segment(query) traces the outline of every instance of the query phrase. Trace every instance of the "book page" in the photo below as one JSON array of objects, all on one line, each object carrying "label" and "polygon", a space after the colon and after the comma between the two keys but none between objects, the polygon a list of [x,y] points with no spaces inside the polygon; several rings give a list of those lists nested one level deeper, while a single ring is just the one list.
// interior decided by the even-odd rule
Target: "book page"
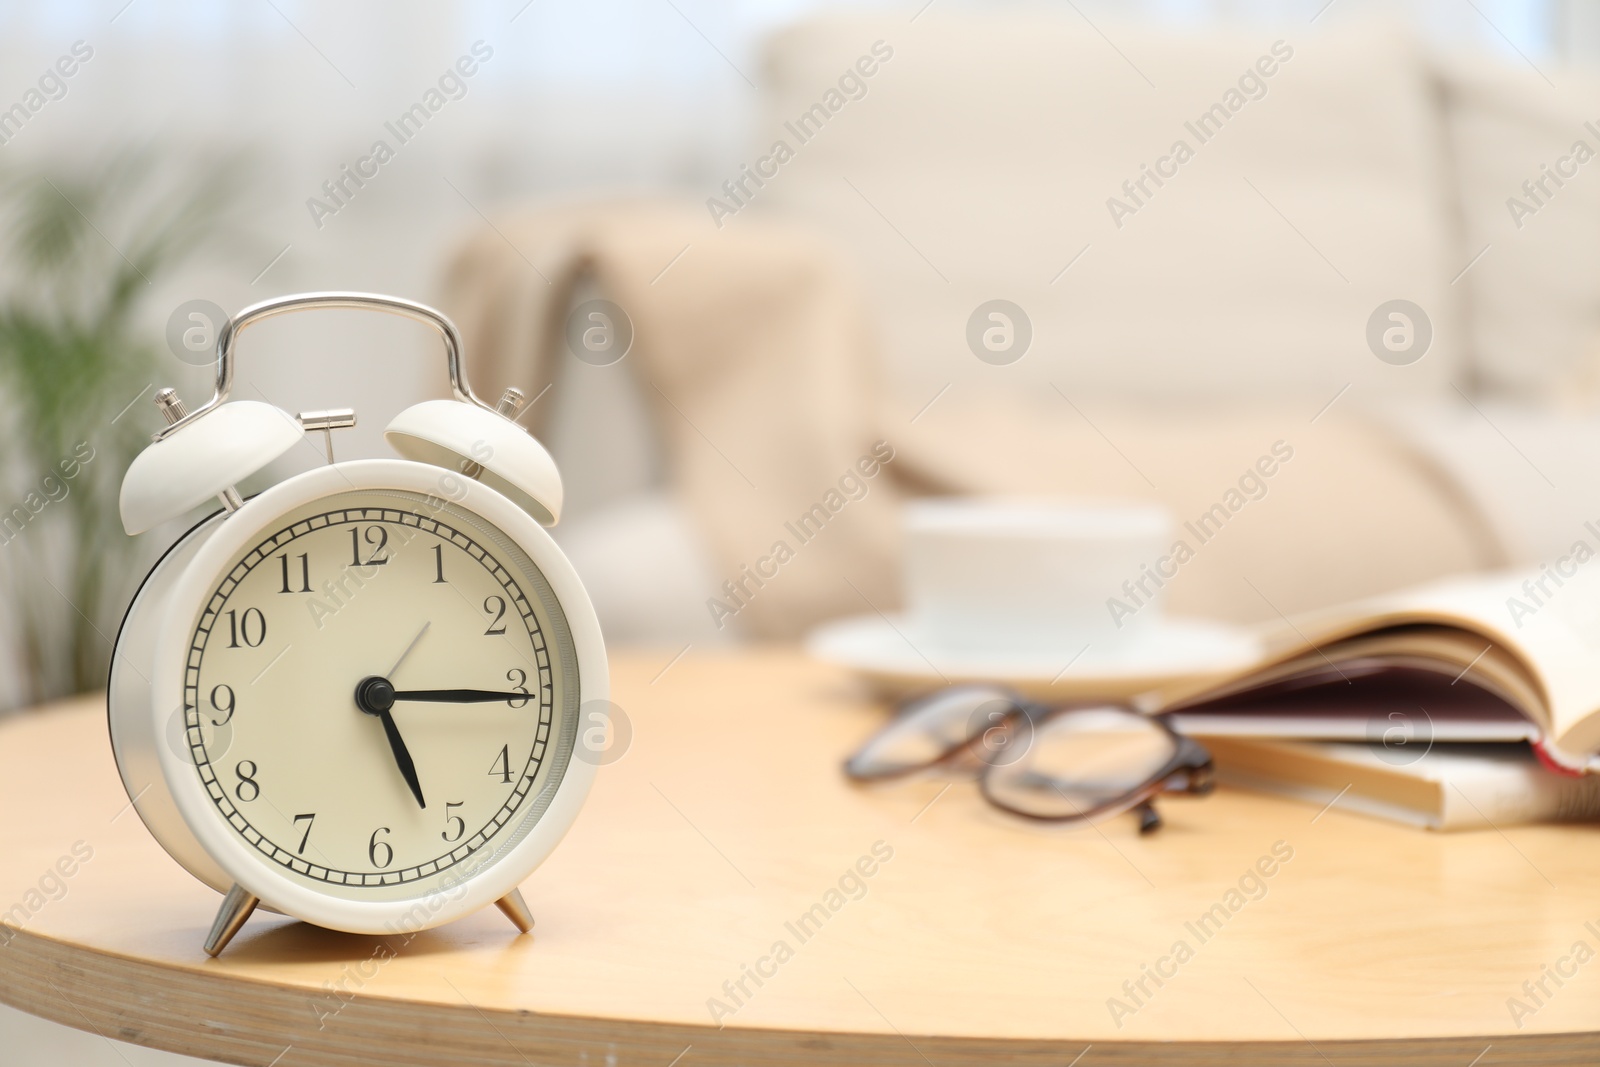
[{"label": "book page", "polygon": [[1484,687],[1439,670],[1438,665],[1408,666],[1388,659],[1344,662],[1345,679],[1332,672],[1253,689],[1169,713],[1168,720],[1179,732],[1204,740],[1220,736],[1366,742],[1395,747],[1414,746],[1420,751],[1435,742],[1531,741],[1543,737],[1546,732],[1510,702]]},{"label": "book page", "polygon": [[[1508,662],[1496,652],[1507,653],[1530,681],[1529,697],[1537,696],[1540,704],[1522,709],[1547,727],[1551,741],[1580,761],[1600,747],[1600,598],[1600,566],[1589,573],[1579,566],[1571,576],[1560,576],[1547,569],[1531,577],[1524,574],[1455,579],[1378,598],[1365,604],[1365,619],[1346,616],[1343,625],[1330,624],[1320,641],[1348,632],[1412,623],[1453,625],[1482,637],[1494,647],[1466,673],[1483,672],[1490,657],[1497,658],[1494,682],[1504,689]],[[1302,623],[1301,628],[1314,643],[1320,639]]]},{"label": "book page", "polygon": [[1571,576],[1545,569],[1531,577],[1523,573],[1455,578],[1294,618],[1264,632],[1265,657],[1253,667],[1224,680],[1190,682],[1148,694],[1142,705],[1151,711],[1166,711],[1306,674],[1338,679],[1342,663],[1374,658],[1404,665],[1460,670],[1462,677],[1508,701],[1545,731],[1550,741],[1580,764],[1600,748],[1600,564],[1589,574],[1580,565]]}]

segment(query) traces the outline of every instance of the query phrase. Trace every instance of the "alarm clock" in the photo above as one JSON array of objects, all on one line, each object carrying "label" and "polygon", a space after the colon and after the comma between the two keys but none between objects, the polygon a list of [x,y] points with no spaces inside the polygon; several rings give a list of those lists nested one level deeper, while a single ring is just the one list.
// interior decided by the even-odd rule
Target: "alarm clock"
[{"label": "alarm clock", "polygon": [[[258,906],[321,926],[357,934],[412,933],[451,921],[494,901],[524,934],[533,921],[517,886],[547,857],[575,820],[599,760],[585,757],[579,717],[608,696],[607,660],[596,615],[576,572],[546,531],[561,513],[562,481],[549,453],[514,421],[524,398],[512,388],[493,407],[476,397],[465,378],[459,332],[442,313],[418,303],[371,293],[312,293],[267,300],[236,313],[218,332],[214,395],[191,413],[169,388],[154,396],[167,424],[130,466],[120,491],[121,518],[130,536],[182,516],[214,497],[221,507],[183,534],[159,559],[133,598],[115,641],[108,691],[110,742],[131,804],[160,845],[190,874],[225,896],[203,948],[217,956]],[[353,409],[290,414],[262,401],[230,401],[240,333],[268,317],[316,308],[370,309],[404,316],[434,327],[445,348],[452,398],[426,401],[400,412],[384,434],[398,458],[335,462],[333,431],[356,423]],[[234,486],[301,443],[325,453],[326,462],[243,500]]]}]

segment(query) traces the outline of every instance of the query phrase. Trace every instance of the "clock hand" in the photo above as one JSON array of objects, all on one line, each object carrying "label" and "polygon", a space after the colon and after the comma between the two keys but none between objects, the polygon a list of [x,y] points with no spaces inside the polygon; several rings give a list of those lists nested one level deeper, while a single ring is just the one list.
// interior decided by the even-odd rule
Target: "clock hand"
[{"label": "clock hand", "polygon": [[355,689],[355,702],[362,712],[377,717],[382,724],[398,769],[420,806],[425,809],[426,804],[413,760],[391,714],[395,694],[392,685],[384,678],[373,676],[362,680]]},{"label": "clock hand", "polygon": [[379,715],[399,769],[408,786],[417,800],[421,808],[427,808],[413,760],[401,736],[390,712],[386,710]]},{"label": "clock hand", "polygon": [[406,660],[428,630],[431,625],[431,620],[425,623],[398,658],[385,677],[390,679],[397,672],[402,663]]},{"label": "clock hand", "polygon": [[481,703],[530,699],[532,694],[525,692],[508,692],[473,689],[439,689],[433,690],[394,691],[392,695],[393,701],[409,701],[447,703]]}]

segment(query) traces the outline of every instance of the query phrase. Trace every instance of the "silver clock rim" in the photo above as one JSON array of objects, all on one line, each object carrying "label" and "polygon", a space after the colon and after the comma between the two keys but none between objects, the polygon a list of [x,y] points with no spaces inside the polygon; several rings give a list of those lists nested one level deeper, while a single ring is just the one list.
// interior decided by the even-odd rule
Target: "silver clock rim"
[{"label": "silver clock rim", "polygon": [[[567,618],[578,672],[577,705],[609,697],[609,683],[604,647],[594,610],[573,567],[547,533],[534,519],[493,488],[438,467],[406,460],[379,459],[347,462],[306,471],[263,492],[227,518],[214,530],[184,571],[172,580],[152,665],[150,715],[159,720],[158,708],[179,706],[191,631],[220,576],[234,563],[233,557],[290,511],[328,497],[358,491],[398,490],[441,496],[441,480],[449,479],[451,503],[481,517],[516,543],[541,570]],[[207,855],[236,883],[274,909],[322,926],[360,933],[383,933],[432,927],[466,914],[511,892],[546,858],[573,823],[594,779],[595,764],[567,755],[560,781],[542,812],[530,809],[518,818],[516,843],[453,875],[425,881],[415,896],[394,900],[358,900],[331,896],[263,864],[258,853],[223,820],[189,764],[166,746],[156,745],[162,781],[188,829]]]}]

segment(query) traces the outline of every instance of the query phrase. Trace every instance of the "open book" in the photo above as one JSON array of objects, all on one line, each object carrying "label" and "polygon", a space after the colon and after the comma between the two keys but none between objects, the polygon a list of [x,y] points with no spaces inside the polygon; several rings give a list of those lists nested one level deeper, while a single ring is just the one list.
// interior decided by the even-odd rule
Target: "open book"
[{"label": "open book", "polygon": [[1290,620],[1267,636],[1263,657],[1246,669],[1204,679],[1187,678],[1145,694],[1137,700],[1143,711],[1172,713],[1174,726],[1198,737],[1241,736],[1357,741],[1390,745],[1527,740],[1551,769],[1571,774],[1600,768],[1600,566],[1589,576],[1579,563],[1568,576],[1544,567],[1536,576],[1453,579]]}]

